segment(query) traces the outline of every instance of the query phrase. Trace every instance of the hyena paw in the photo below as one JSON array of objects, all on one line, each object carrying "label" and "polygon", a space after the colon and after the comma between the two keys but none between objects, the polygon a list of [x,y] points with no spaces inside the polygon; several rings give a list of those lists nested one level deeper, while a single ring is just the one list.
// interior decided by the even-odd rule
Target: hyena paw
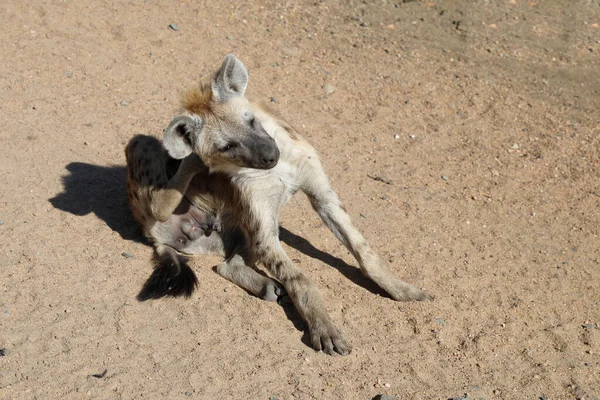
[{"label": "hyena paw", "polygon": [[209,236],[211,235],[213,231],[216,232],[220,233],[222,230],[222,226],[221,222],[217,219],[214,220],[210,219],[200,224],[200,228],[202,229],[204,236],[208,237]]},{"label": "hyena paw", "polygon": [[203,170],[207,168],[206,167],[205,165],[198,155],[194,153],[192,153],[186,157],[182,160],[183,166],[183,167],[189,171],[198,171],[198,172]]},{"label": "hyena paw", "polygon": [[282,285],[278,282],[271,279],[267,279],[269,280],[265,282],[265,285],[262,291],[261,299],[268,301],[275,301],[279,303],[285,302],[285,299],[289,299],[287,293]]},{"label": "hyena paw", "polygon": [[351,346],[347,343],[339,329],[334,326],[330,321],[316,322],[318,323],[309,324],[309,330],[313,348],[317,351],[322,351],[329,355],[333,355],[336,352],[341,355],[348,355],[351,351]]},{"label": "hyena paw", "polygon": [[436,297],[416,287],[399,280],[398,280],[388,287],[384,288],[390,295],[394,300],[399,301],[419,301],[432,300]]}]

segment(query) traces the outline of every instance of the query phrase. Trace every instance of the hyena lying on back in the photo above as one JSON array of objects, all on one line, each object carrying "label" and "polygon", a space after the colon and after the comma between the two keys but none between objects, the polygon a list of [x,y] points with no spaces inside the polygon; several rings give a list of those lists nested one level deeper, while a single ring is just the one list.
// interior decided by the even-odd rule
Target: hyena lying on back
[{"label": "hyena lying on back", "polygon": [[[226,260],[216,268],[219,274],[261,298],[273,300],[286,293],[307,323],[313,347],[328,353],[349,354],[350,347],[328,315],[322,296],[313,283],[294,265],[281,246],[278,235],[280,209],[299,189],[308,196],[313,207],[333,233],[355,257],[363,273],[374,281],[395,300],[423,300],[431,298],[427,293],[398,279],[372,249],[351,222],[336,193],[331,188],[316,151],[287,124],[247,100],[244,95],[248,79],[247,71],[241,62],[232,55],[228,55],[210,83],[192,90],[185,95],[182,104],[185,111],[174,119],[165,131],[162,144],[154,138],[143,136],[134,137],[126,148],[128,172],[128,192],[132,210],[147,237],[154,243],[159,263],[137,298],[141,300],[169,295],[190,295],[197,283],[195,275],[179,254],[223,254]],[[263,263],[277,281],[264,276],[253,269],[255,262]]]}]

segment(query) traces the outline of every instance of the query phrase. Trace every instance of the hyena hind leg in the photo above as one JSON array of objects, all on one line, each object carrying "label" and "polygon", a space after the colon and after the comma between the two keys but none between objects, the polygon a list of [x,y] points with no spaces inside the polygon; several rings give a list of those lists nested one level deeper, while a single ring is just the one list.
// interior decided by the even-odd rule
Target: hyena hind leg
[{"label": "hyena hind leg", "polygon": [[287,302],[287,295],[285,290],[280,283],[259,273],[251,267],[247,265],[243,257],[239,254],[235,254],[228,259],[217,266],[216,271],[219,275],[248,291],[257,297],[268,301]]},{"label": "hyena hind leg", "polygon": [[358,230],[354,227],[349,216],[344,209],[338,196],[330,186],[329,182],[320,164],[315,164],[310,172],[311,179],[307,179],[302,189],[308,196],[312,206],[327,226],[338,239],[352,254],[357,261],[363,274],[375,282],[395,300],[400,301],[420,301],[434,299],[432,295],[397,278],[386,263],[375,253]]}]

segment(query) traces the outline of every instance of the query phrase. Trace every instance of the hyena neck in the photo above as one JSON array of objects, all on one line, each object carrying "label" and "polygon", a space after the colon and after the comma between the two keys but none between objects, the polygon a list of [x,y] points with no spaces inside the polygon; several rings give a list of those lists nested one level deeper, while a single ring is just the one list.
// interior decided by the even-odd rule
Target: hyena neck
[{"label": "hyena neck", "polygon": [[245,168],[231,164],[225,164],[221,165],[215,165],[209,166],[209,173],[212,174],[218,173],[222,173],[226,175],[231,178],[233,178],[238,175],[239,175],[241,170],[245,169]]}]

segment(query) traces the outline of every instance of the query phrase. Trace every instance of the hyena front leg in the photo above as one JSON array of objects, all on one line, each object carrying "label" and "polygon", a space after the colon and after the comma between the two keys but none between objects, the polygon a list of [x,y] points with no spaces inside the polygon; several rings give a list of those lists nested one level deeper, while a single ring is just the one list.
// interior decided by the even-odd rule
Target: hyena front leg
[{"label": "hyena front leg", "polygon": [[305,180],[301,188],[308,196],[312,206],[335,236],[341,241],[357,260],[363,273],[388,293],[394,300],[403,301],[417,300],[418,301],[430,299],[433,297],[420,289],[408,284],[397,278],[389,268],[371,248],[362,235],[353,225],[349,216],[345,211],[338,196],[331,187],[328,179],[320,163],[313,158],[313,163],[308,166],[304,172],[309,179]]},{"label": "hyena front leg", "polygon": [[282,247],[278,237],[278,217],[271,215],[272,209],[255,207],[254,212],[253,225],[248,228],[247,233],[249,237],[250,248],[254,250],[256,256],[281,283],[302,318],[307,322],[313,348],[318,351],[322,350],[328,354],[338,353],[342,355],[350,354],[351,347],[345,340],[341,332],[333,323],[326,309],[322,295],[313,283],[297,269]]}]

